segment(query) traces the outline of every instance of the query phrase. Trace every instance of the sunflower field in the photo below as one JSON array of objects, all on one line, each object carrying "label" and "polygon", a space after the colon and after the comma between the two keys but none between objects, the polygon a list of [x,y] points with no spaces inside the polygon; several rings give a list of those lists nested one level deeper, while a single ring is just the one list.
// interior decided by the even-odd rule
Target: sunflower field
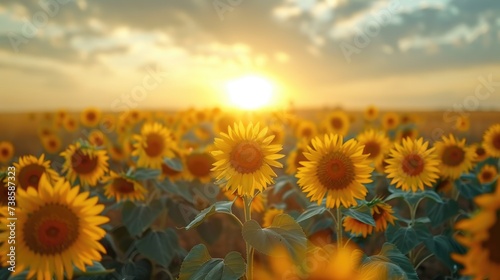
[{"label": "sunflower field", "polygon": [[296,111],[228,111],[220,109],[192,109],[174,112],[135,110],[111,113],[92,108],[77,112],[63,110],[23,115],[0,136],[0,181],[2,185],[0,200],[0,279],[111,279],[183,279],[232,280],[319,279],[342,280],[387,279],[500,279],[500,186],[500,123],[493,113],[480,121],[460,116],[454,124],[432,123],[434,117],[404,112],[386,112],[370,105],[364,112],[355,113],[336,109],[325,109],[307,113]]}]

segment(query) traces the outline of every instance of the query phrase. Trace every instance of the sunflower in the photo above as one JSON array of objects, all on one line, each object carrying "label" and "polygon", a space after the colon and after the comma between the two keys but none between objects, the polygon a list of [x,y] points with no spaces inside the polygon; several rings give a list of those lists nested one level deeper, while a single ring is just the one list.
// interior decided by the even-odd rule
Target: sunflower
[{"label": "sunflower", "polygon": [[274,137],[271,143],[272,144],[283,144],[283,143],[285,139],[285,131],[283,126],[276,124],[272,125],[271,124],[268,128],[268,132],[266,136],[270,136],[273,135]]},{"label": "sunflower", "polygon": [[109,198],[115,198],[117,202],[124,200],[136,201],[137,200],[144,200],[147,190],[138,182],[128,177],[123,174],[118,174],[112,171],[111,171],[109,176],[106,177],[102,180],[107,184],[104,188],[104,194]]},{"label": "sunflower", "polygon": [[56,135],[51,135],[42,138],[41,141],[44,148],[47,153],[52,154],[59,152],[61,150],[62,142],[61,144],[61,139]]},{"label": "sunflower", "polygon": [[159,169],[165,157],[171,158],[175,155],[172,150],[174,146],[170,130],[156,121],[155,123],[147,123],[142,126],[140,135],[135,135],[134,138],[135,142],[134,145],[134,149],[132,153],[133,156],[138,156],[137,166],[144,167],[155,168]]},{"label": "sunflower", "polygon": [[370,122],[376,120],[378,116],[379,112],[378,108],[372,105],[369,105],[364,112],[364,116],[365,120]]},{"label": "sunflower", "polygon": [[480,170],[478,175],[477,176],[478,179],[481,184],[488,184],[494,182],[498,177],[498,172],[497,167],[493,165],[485,164]]},{"label": "sunflower", "polygon": [[348,133],[350,126],[350,121],[349,117],[345,112],[341,111],[337,111],[333,112],[327,117],[326,124],[327,131],[331,133],[338,134],[344,136]]},{"label": "sunflower", "polygon": [[371,129],[362,133],[357,136],[357,141],[358,139],[360,145],[364,145],[363,153],[368,155],[368,159],[376,164],[380,164],[383,161],[386,151],[388,151],[391,145],[389,138],[385,134],[385,133],[381,131],[376,131]]},{"label": "sunflower", "polygon": [[475,153],[473,149],[465,146],[465,138],[459,141],[451,134],[447,137],[443,136],[441,141],[436,142],[434,146],[436,150],[436,153],[440,162],[439,168],[442,176],[449,178],[453,180],[459,178],[462,173],[468,172],[472,169],[475,158]]},{"label": "sunflower", "polygon": [[206,183],[210,182],[212,178],[212,174],[211,169],[215,161],[214,157],[207,151],[203,152],[193,152],[186,155],[184,159],[185,163],[185,178],[188,180],[198,179],[201,183]]},{"label": "sunflower", "polygon": [[476,162],[481,162],[487,159],[489,156],[485,149],[484,148],[481,144],[474,144],[473,146],[476,156]]},{"label": "sunflower", "polygon": [[299,184],[310,199],[320,204],[326,195],[326,206],[329,208],[343,206],[348,207],[357,205],[356,199],[364,199],[367,193],[367,189],[363,184],[373,182],[370,178],[372,172],[374,168],[369,165],[368,155],[363,153],[364,146],[360,145],[354,138],[344,143],[343,142],[343,137],[336,134],[325,134],[323,138],[319,137],[312,139],[312,144],[304,154],[307,160],[301,163],[304,167],[298,168],[298,172],[296,176]]},{"label": "sunflower", "polygon": [[390,152],[390,159],[386,160],[387,164],[388,164],[384,171],[388,174],[386,178],[392,178],[391,184],[396,184],[396,187],[401,188],[405,191],[411,190],[415,192],[419,189],[424,191],[424,186],[430,186],[436,181],[439,176],[439,168],[438,170],[439,161],[436,156],[435,152],[435,148],[428,148],[429,143],[423,141],[423,137],[416,140],[407,139],[403,140],[402,145],[397,143],[395,145]]},{"label": "sunflower", "polygon": [[[259,193],[258,195],[254,197],[252,201],[251,206],[252,213],[255,212],[260,213],[264,211],[265,207],[266,200],[266,196],[262,193]],[[228,190],[224,191],[224,195],[231,201],[235,199],[237,196],[237,198],[234,204],[239,208],[242,209],[244,208],[244,201],[242,197],[233,193],[232,191],[226,191]]]},{"label": "sunflower", "polygon": [[115,116],[110,114],[107,114],[102,117],[99,128],[105,133],[109,134],[115,131],[117,126],[117,121]]},{"label": "sunflower", "polygon": [[9,162],[12,158],[14,154],[14,148],[13,144],[7,141],[1,141],[0,144],[0,162],[5,163]]},{"label": "sunflower", "polygon": [[284,213],[284,210],[282,209],[272,208],[267,210],[266,210],[263,217],[263,222],[262,227],[267,228],[265,227],[270,227],[275,217],[279,215]]},{"label": "sunflower", "polygon": [[226,188],[231,191],[237,191],[238,195],[251,196],[257,191],[263,191],[267,186],[273,182],[272,178],[277,176],[271,167],[284,167],[277,160],[284,156],[276,153],[283,149],[280,145],[271,145],[274,136],[266,136],[267,132],[267,128],[261,129],[259,124],[255,125],[251,124],[245,127],[240,121],[239,125],[235,124],[233,127],[229,127],[228,133],[220,133],[221,138],[215,138],[215,144],[216,150],[211,153],[216,161],[212,170],[215,174],[216,178],[219,182],[224,183]]},{"label": "sunflower", "polygon": [[124,161],[127,157],[129,153],[128,148],[130,147],[127,145],[121,146],[121,145],[113,143],[109,144],[111,145],[108,145],[108,152],[111,159],[112,160],[118,162]]},{"label": "sunflower", "polygon": [[38,134],[40,138],[47,137],[45,136],[50,136],[56,134],[55,130],[53,126],[49,126],[45,125],[38,128]]},{"label": "sunflower", "polygon": [[387,112],[389,113],[385,113],[382,118],[382,126],[386,131],[395,129],[399,124],[400,122],[400,117],[397,113],[391,112]]},{"label": "sunflower", "polygon": [[63,121],[63,123],[62,124],[64,129],[69,132],[73,132],[77,130],[78,126],[78,122],[77,119],[72,116],[67,116]]},{"label": "sunflower", "polygon": [[487,278],[491,280],[500,279],[500,252],[498,249],[500,245],[498,237],[500,236],[500,183],[498,183],[494,193],[481,195],[475,198],[475,203],[479,206],[480,210],[477,214],[470,219],[462,220],[456,224],[456,228],[465,232],[465,235],[457,235],[456,238],[460,243],[469,248],[468,252],[464,255],[455,254],[451,256],[465,266],[462,272],[464,275],[473,276],[477,279],[485,279]]},{"label": "sunflower", "polygon": [[[93,265],[93,261],[101,261],[101,253],[106,253],[105,249],[98,241],[105,236],[106,232],[99,226],[108,222],[109,218],[99,215],[105,207],[97,203],[98,197],[89,198],[89,192],[81,192],[79,187],[71,187],[69,183],[60,178],[53,186],[44,174],[40,180],[38,190],[31,188],[27,190],[19,189],[17,195],[18,207],[16,211],[17,222],[16,227],[17,236],[16,241],[16,270],[12,275],[16,275],[26,269],[29,271],[26,279],[36,278],[48,280],[54,278],[62,280],[66,275],[68,279],[73,279],[73,265],[82,271],[86,271],[86,265]],[[10,246],[7,241],[9,237],[9,231],[0,232],[0,247],[2,262],[5,263]],[[2,218],[2,225],[8,222],[6,218]]]},{"label": "sunflower", "polygon": [[99,130],[92,130],[89,135],[88,137],[88,141],[93,145],[97,147],[104,146],[107,142],[107,140],[104,134]]},{"label": "sunflower", "polygon": [[304,139],[308,140],[311,139],[317,135],[318,131],[316,124],[314,122],[306,121],[300,121],[297,125],[296,129],[295,134],[298,139]]},{"label": "sunflower", "polygon": [[99,150],[92,146],[85,146],[78,142],[75,144],[70,146],[63,152],[61,154],[65,159],[62,171],[66,173],[66,176],[73,184],[78,177],[81,185],[96,186],[98,182],[105,174],[108,170],[108,156],[105,150]]},{"label": "sunflower", "polygon": [[374,227],[371,225],[364,223],[349,216],[348,216],[344,218],[343,224],[344,230],[356,236],[363,236],[363,238],[365,238],[370,234],[372,234]]},{"label": "sunflower", "polygon": [[215,132],[219,134],[222,133],[228,133],[228,130],[230,126],[231,126],[239,120],[234,116],[229,114],[225,114],[220,116],[216,120],[214,128],[215,128]]},{"label": "sunflower", "polygon": [[455,128],[459,131],[464,132],[468,131],[470,128],[470,121],[468,117],[465,117],[461,116],[459,117],[458,117],[455,124]]},{"label": "sunflower", "polygon": [[397,142],[401,142],[405,139],[417,139],[419,135],[419,133],[417,129],[413,127],[406,127],[408,128],[403,128],[398,130],[396,134],[395,141]]},{"label": "sunflower", "polygon": [[50,166],[51,162],[49,160],[45,161],[44,159],[45,155],[43,153],[38,159],[31,155],[21,157],[17,163],[14,163],[14,167],[16,168],[16,188],[26,189],[29,187],[38,188],[40,180],[43,174],[46,174],[49,181],[52,181],[59,177],[57,173]]},{"label": "sunflower", "polygon": [[483,140],[483,146],[489,155],[493,157],[499,158],[500,156],[500,124],[497,124],[493,125],[485,132]]},{"label": "sunflower", "polygon": [[304,166],[300,163],[307,160],[307,158],[303,155],[307,148],[307,145],[303,144],[299,144],[294,150],[289,153],[286,164],[287,165],[286,172],[286,173],[291,175],[296,174],[298,168]]},{"label": "sunflower", "polygon": [[80,116],[80,120],[82,124],[83,125],[87,127],[94,127],[99,123],[102,114],[101,111],[96,108],[87,108],[82,112]]},{"label": "sunflower", "polygon": [[375,231],[380,232],[384,232],[386,229],[389,222],[393,225],[396,218],[394,216],[394,211],[390,205],[386,203],[379,199],[375,199],[375,200],[371,208],[372,215],[374,219],[376,225],[375,226]]},{"label": "sunflower", "polygon": [[176,170],[172,168],[165,163],[162,163],[161,166],[161,172],[159,176],[159,179],[162,181],[166,179],[167,178],[171,181],[176,181],[184,178],[184,172],[181,170]]},{"label": "sunflower", "polygon": [[441,193],[450,194],[454,187],[453,181],[452,180],[448,178],[444,178],[444,179],[438,181],[438,182],[436,185],[436,192]]}]

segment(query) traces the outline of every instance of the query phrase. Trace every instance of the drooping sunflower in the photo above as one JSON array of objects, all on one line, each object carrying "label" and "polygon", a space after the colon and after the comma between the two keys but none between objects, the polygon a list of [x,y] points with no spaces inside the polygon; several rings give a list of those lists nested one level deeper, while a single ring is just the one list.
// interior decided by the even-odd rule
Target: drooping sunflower
[{"label": "drooping sunflower", "polygon": [[97,150],[94,146],[86,145],[82,145],[79,141],[75,144],[71,145],[63,152],[61,154],[65,159],[62,172],[66,173],[66,176],[73,184],[78,177],[81,185],[96,186],[98,182],[105,174],[108,170],[108,156],[105,150]]},{"label": "drooping sunflower", "polygon": [[493,165],[485,164],[480,170],[477,176],[478,179],[481,184],[487,184],[491,183],[498,178],[498,172],[497,167]]},{"label": "drooping sunflower", "polygon": [[367,107],[364,112],[364,116],[365,120],[370,122],[376,120],[378,116],[379,113],[378,108],[372,105],[371,105]]},{"label": "drooping sunflower", "polygon": [[326,195],[326,206],[329,208],[343,206],[348,207],[357,205],[356,199],[364,199],[367,193],[367,189],[363,184],[373,182],[370,178],[372,172],[374,168],[370,166],[367,154],[363,154],[364,146],[360,145],[354,138],[344,143],[342,136],[335,134],[325,134],[324,137],[317,137],[312,140],[312,145],[308,146],[308,151],[303,154],[308,160],[300,163],[304,166],[299,168],[297,173],[298,183],[307,194],[311,201],[317,201],[319,205]]},{"label": "drooping sunflower", "polygon": [[14,163],[14,167],[16,168],[16,187],[25,190],[29,187],[38,188],[40,180],[43,174],[47,174],[47,179],[52,182],[59,177],[56,171],[53,170],[50,166],[51,162],[49,160],[45,161],[45,156],[43,153],[38,159],[31,155],[24,156],[20,158],[18,162]]},{"label": "drooping sunflower", "polygon": [[390,152],[390,158],[386,160],[387,164],[385,171],[388,174],[386,178],[392,178],[391,184],[396,184],[396,188],[401,188],[405,191],[411,190],[415,193],[418,189],[423,190],[425,186],[430,186],[436,181],[439,176],[439,168],[438,170],[439,161],[435,153],[435,148],[428,148],[429,144],[421,138],[417,140],[406,139],[402,141],[402,144],[396,143]]},{"label": "drooping sunflower", "polygon": [[[109,218],[99,215],[104,209],[104,205],[96,204],[99,198],[95,197],[89,198],[89,192],[81,192],[79,187],[71,187],[67,181],[60,179],[54,184],[50,183],[44,174],[40,180],[38,190],[31,188],[27,190],[18,189],[17,196],[18,207],[16,211],[17,222],[16,227],[16,269],[13,275],[17,275],[25,269],[29,271],[26,279],[34,278],[48,280],[54,277],[59,280],[65,279],[64,273],[69,279],[73,279],[73,265],[82,271],[86,271],[86,265],[92,265],[94,261],[101,261],[101,253],[106,253],[105,249],[98,241],[105,236],[106,232],[99,226],[108,222]],[[5,263],[7,255],[10,249],[8,244],[9,232],[5,231],[0,233],[0,249],[2,262]],[[2,218],[2,224],[7,224],[6,218]]]},{"label": "drooping sunflower", "polygon": [[390,148],[391,144],[389,139],[384,132],[380,131],[376,131],[372,129],[360,133],[357,137],[357,141],[358,139],[360,145],[364,145],[363,153],[368,155],[368,159],[376,164],[380,164],[383,160],[386,153]]},{"label": "drooping sunflower", "polygon": [[178,180],[183,179],[185,171],[184,173],[183,170],[177,170],[172,168],[165,163],[162,163],[161,168],[161,172],[159,176],[159,180],[163,181],[164,180],[167,178],[171,181],[173,182]]},{"label": "drooping sunflower", "polygon": [[459,116],[456,121],[455,126],[456,129],[461,132],[465,132],[469,130],[470,126],[470,121],[468,117],[460,116]]},{"label": "drooping sunflower", "polygon": [[12,158],[14,154],[14,147],[12,143],[7,141],[1,141],[0,144],[0,162],[5,163],[9,162]]},{"label": "drooping sunflower", "polygon": [[50,136],[43,137],[41,140],[42,144],[44,148],[47,153],[52,154],[59,152],[61,149],[62,144],[61,141],[60,137],[59,137],[56,135],[48,135]]},{"label": "drooping sunflower", "polygon": [[99,109],[95,108],[87,108],[81,112],[80,119],[81,124],[87,127],[96,127],[99,122],[101,118],[102,114],[102,113]]},{"label": "drooping sunflower", "polygon": [[155,168],[159,169],[165,157],[170,158],[174,156],[173,150],[174,146],[170,130],[157,122],[155,123],[147,123],[142,126],[140,135],[134,135],[134,140],[137,141],[133,144],[134,148],[132,155],[138,157],[137,166],[144,167]]},{"label": "drooping sunflower", "polygon": [[265,227],[270,227],[275,217],[279,215],[284,213],[284,211],[283,209],[271,208],[267,210],[266,210],[263,217],[263,222],[262,227],[267,228]]},{"label": "drooping sunflower", "polygon": [[470,171],[472,169],[475,158],[475,153],[473,149],[466,146],[466,139],[458,140],[451,134],[447,137],[443,136],[441,141],[437,141],[434,146],[436,150],[436,153],[440,162],[439,168],[442,176],[449,178],[453,180],[459,178],[462,173]]},{"label": "drooping sunflower", "polygon": [[349,232],[355,236],[363,236],[363,238],[365,238],[370,234],[372,234],[374,227],[371,225],[364,223],[349,216],[348,216],[344,218],[343,225],[345,231]]},{"label": "drooping sunflower", "polygon": [[115,198],[117,202],[124,201],[122,200],[136,201],[136,200],[140,201],[145,199],[145,195],[147,191],[139,182],[132,179],[128,177],[123,174],[119,174],[111,171],[109,176],[106,176],[103,181],[107,184],[104,188],[104,194],[109,198]]},{"label": "drooping sunflower", "polygon": [[461,220],[456,224],[456,228],[465,232],[465,235],[455,237],[460,243],[468,248],[468,252],[464,255],[453,254],[452,257],[465,266],[462,274],[475,277],[473,279],[485,279],[496,280],[500,279],[500,252],[498,249],[500,246],[498,237],[500,236],[500,183],[497,183],[496,189],[494,193],[481,195],[475,198],[475,203],[479,206],[480,210],[477,214],[470,219]]},{"label": "drooping sunflower", "polygon": [[500,124],[496,124],[494,125],[493,125],[485,132],[483,140],[483,146],[488,154],[493,157],[500,158]]},{"label": "drooping sunflower", "polygon": [[211,171],[212,167],[215,162],[214,158],[208,151],[201,152],[193,152],[188,154],[184,156],[185,168],[185,179],[190,180],[196,179],[203,183],[207,183],[211,181],[212,177],[212,173]]},{"label": "drooping sunflower", "polygon": [[350,127],[350,119],[348,115],[343,111],[338,110],[340,111],[335,111],[333,112],[327,117],[326,122],[326,128],[329,133],[331,133],[338,134],[343,136],[347,135],[348,132]]},{"label": "drooping sunflower", "polygon": [[281,145],[271,145],[274,136],[266,136],[267,132],[267,128],[261,129],[260,124],[250,124],[245,127],[241,122],[229,128],[228,133],[221,133],[219,138],[215,138],[215,146],[217,150],[213,151],[212,154],[216,161],[212,170],[215,174],[217,180],[224,184],[229,191],[237,191],[238,195],[243,196],[251,196],[257,191],[263,191],[267,186],[273,182],[272,178],[277,176],[271,167],[283,168],[283,165],[277,161],[284,156],[277,153],[282,149]]},{"label": "drooping sunflower", "polygon": [[391,112],[387,112],[389,113],[385,113],[382,118],[382,126],[386,131],[395,129],[396,128],[397,128],[400,123],[400,117],[397,113]]},{"label": "drooping sunflower", "polygon": [[394,215],[394,211],[390,205],[386,203],[379,199],[376,199],[374,204],[371,207],[371,209],[372,215],[375,221],[375,231],[380,232],[381,232],[385,231],[388,225],[388,223],[390,223],[394,225],[394,223],[396,219]]},{"label": "drooping sunflower", "polygon": [[73,132],[77,130],[78,126],[78,122],[77,119],[72,116],[68,115],[63,121],[62,124],[64,129],[69,132]]}]

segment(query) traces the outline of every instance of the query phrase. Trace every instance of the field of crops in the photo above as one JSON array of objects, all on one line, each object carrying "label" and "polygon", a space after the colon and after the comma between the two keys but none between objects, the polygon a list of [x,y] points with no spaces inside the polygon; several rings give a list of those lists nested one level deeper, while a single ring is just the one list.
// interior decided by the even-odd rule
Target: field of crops
[{"label": "field of crops", "polygon": [[352,112],[336,109],[268,112],[213,109],[194,109],[171,112],[136,110],[111,113],[92,108],[77,112],[62,110],[46,113],[6,114],[0,115],[0,180],[2,187],[0,198],[0,279],[256,279],[324,279],[339,280],[396,279],[500,279],[500,196],[498,174],[500,166],[500,112],[412,112],[380,111],[374,106],[362,112]]}]

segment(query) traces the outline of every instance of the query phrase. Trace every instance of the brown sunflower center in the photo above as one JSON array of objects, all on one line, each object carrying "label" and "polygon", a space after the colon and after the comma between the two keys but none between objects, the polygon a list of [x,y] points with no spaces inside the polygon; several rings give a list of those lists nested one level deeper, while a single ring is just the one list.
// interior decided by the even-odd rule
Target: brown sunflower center
[{"label": "brown sunflower center", "polygon": [[120,193],[131,193],[135,190],[133,182],[131,182],[123,178],[115,178],[113,181],[113,186],[114,190]]},{"label": "brown sunflower center", "polygon": [[483,182],[490,182],[493,178],[493,173],[487,170],[488,171],[485,171],[481,173],[481,177]]},{"label": "brown sunflower center", "polygon": [[369,159],[373,159],[377,157],[380,153],[381,148],[379,144],[380,143],[378,143],[374,141],[369,141],[365,143],[365,146],[363,152],[365,154],[369,154]]},{"label": "brown sunflower center", "polygon": [[51,148],[56,148],[57,146],[57,142],[54,140],[52,139],[48,141],[48,146]]},{"label": "brown sunflower center", "polygon": [[87,154],[85,154],[80,150],[76,150],[72,156],[71,157],[71,165],[74,171],[79,174],[87,174],[91,173],[97,168],[98,164],[98,160],[97,156],[91,156]]},{"label": "brown sunflower center", "polygon": [[394,125],[395,121],[393,118],[388,118],[386,121],[387,125],[390,127]]},{"label": "brown sunflower center", "polygon": [[407,138],[411,139],[414,138],[415,134],[414,136],[414,131],[412,130],[404,130],[401,134],[401,138],[402,140]]},{"label": "brown sunflower center", "polygon": [[146,142],[145,153],[150,157],[155,157],[159,156],[163,153],[165,145],[164,142],[164,138],[160,135],[156,133],[149,133],[146,138]]},{"label": "brown sunflower center", "polygon": [[464,161],[465,157],[465,153],[463,149],[457,146],[449,146],[444,149],[442,157],[442,161],[445,165],[450,166],[457,166],[459,165]]},{"label": "brown sunflower center", "polygon": [[206,154],[190,154],[186,159],[186,164],[189,171],[192,174],[196,177],[200,178],[202,177],[206,177],[210,175],[211,169],[214,162],[214,160],[210,155]]},{"label": "brown sunflower center", "polygon": [[302,130],[302,134],[301,135],[307,138],[309,138],[313,136],[313,132],[311,128],[305,128]]},{"label": "brown sunflower center", "polygon": [[410,176],[416,176],[422,173],[424,169],[424,160],[420,155],[416,154],[409,154],[403,158],[402,165],[403,172]]},{"label": "brown sunflower center", "polygon": [[307,161],[307,159],[304,155],[304,150],[299,148],[298,150],[297,148],[297,153],[295,157],[294,164],[295,168],[303,167],[302,166],[301,161]]},{"label": "brown sunflower center", "polygon": [[9,151],[10,150],[6,148],[2,148],[0,151],[0,154],[4,157],[8,157],[10,153]]},{"label": "brown sunflower center", "polygon": [[498,133],[494,135],[492,141],[492,145],[498,150],[500,150],[500,133]]},{"label": "brown sunflower center", "polygon": [[31,187],[38,188],[38,184],[41,177],[46,170],[45,167],[42,166],[38,164],[29,164],[31,165],[24,166],[19,172],[18,178],[19,182],[21,188],[26,189],[31,186]]},{"label": "brown sunflower center", "polygon": [[102,146],[104,143],[104,138],[99,135],[94,135],[92,139],[93,144],[97,146]]},{"label": "brown sunflower center", "polygon": [[331,119],[330,122],[331,125],[334,129],[339,130],[343,128],[343,123],[341,119],[337,117],[335,117]]},{"label": "brown sunflower center", "polygon": [[342,152],[331,152],[323,157],[319,162],[317,173],[318,178],[322,185],[327,188],[331,190],[341,190],[347,188],[352,182],[355,178],[355,174],[354,165],[351,159]]},{"label": "brown sunflower center", "polygon": [[230,154],[230,162],[232,166],[237,172],[245,174],[254,172],[260,169],[264,161],[264,155],[258,143],[250,141],[242,141],[236,145]]},{"label": "brown sunflower center", "polygon": [[97,118],[95,117],[97,117],[95,112],[88,112],[86,115],[87,120],[92,122],[93,121]]},{"label": "brown sunflower center", "polygon": [[489,251],[489,260],[497,265],[500,265],[500,250],[497,249],[500,248],[500,239],[497,237],[500,236],[500,211],[497,211],[496,216],[496,221],[494,225],[489,228],[488,233],[488,239],[482,242],[482,246],[484,249]]},{"label": "brown sunflower center", "polygon": [[486,153],[485,149],[482,147],[478,147],[475,151],[477,156],[481,157],[485,155]]},{"label": "brown sunflower center", "polygon": [[74,244],[79,235],[79,219],[74,212],[64,205],[56,204],[48,204],[43,206],[28,216],[23,229],[24,241],[29,249],[34,252],[41,255],[53,255],[61,253]]}]

